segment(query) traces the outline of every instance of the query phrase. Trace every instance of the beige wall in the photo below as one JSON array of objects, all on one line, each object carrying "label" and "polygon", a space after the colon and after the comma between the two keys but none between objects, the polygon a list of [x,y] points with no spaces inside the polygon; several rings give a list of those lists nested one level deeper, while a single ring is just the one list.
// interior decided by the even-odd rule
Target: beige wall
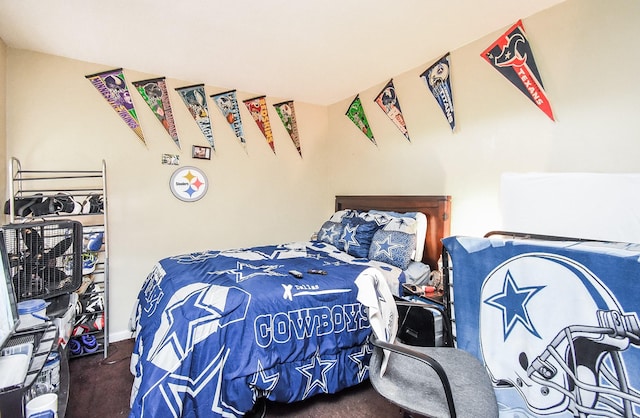
[{"label": "beige wall", "polygon": [[0,38],[0,196],[6,196],[6,169],[7,153],[6,118],[6,75],[7,77],[6,64],[7,48],[4,42]]},{"label": "beige wall", "polygon": [[[334,194],[449,194],[453,196],[452,230],[458,234],[479,234],[500,227],[499,184],[500,173],[536,171],[640,172],[640,152],[638,108],[640,59],[633,54],[639,34],[640,5],[634,0],[571,0],[523,21],[557,119],[554,123],[478,55],[507,28],[451,52],[453,88],[458,129],[452,134],[437,104],[418,75],[438,57],[425,57],[425,65],[393,77],[412,141],[408,143],[372,100],[386,82],[360,93],[379,146],[372,145],[344,114],[352,97],[326,108],[295,102],[304,158],[300,159],[271,105],[283,99],[267,97],[278,154],[274,156],[245,109],[241,109],[248,145],[246,154],[216,109],[211,108],[217,151],[210,162],[190,159],[191,144],[207,145],[173,88],[199,82],[167,79],[182,146],[181,163],[202,167],[211,183],[207,196],[197,203],[182,203],[172,196],[167,185],[174,167],[160,165],[161,154],[179,152],[138,94],[132,93],[147,142],[145,148],[83,76],[110,68],[21,50],[7,49],[6,86],[8,155],[18,157],[25,168],[52,169],[63,168],[96,169],[105,158],[108,170],[111,273],[111,334],[117,338],[126,338],[127,319],[139,287],[156,260],[173,254],[209,248],[222,248],[307,239],[332,211]],[[124,69],[128,82],[157,76]],[[208,95],[227,89],[206,86]],[[261,94],[238,92],[239,100]]]},{"label": "beige wall", "polygon": [[[326,190],[326,150],[324,144],[328,129],[327,108],[296,102],[296,111],[302,145],[303,159],[299,156],[272,105],[281,99],[267,98],[278,155],[273,153],[247,111],[241,109],[248,146],[246,153],[219,111],[209,102],[217,151],[211,160],[195,160],[191,158],[191,145],[208,145],[174,88],[195,83],[167,79],[182,150],[178,149],[137,92],[132,93],[147,143],[146,148],[109,106],[85,76],[109,68],[27,51],[8,49],[8,119],[9,155],[17,157],[24,169],[100,169],[103,158],[107,165],[110,254],[111,331],[116,334],[126,330],[129,313],[142,282],[157,260],[167,256],[191,251],[308,239],[332,209],[332,197]],[[187,203],[177,200],[169,191],[169,179],[176,166],[161,165],[162,153],[179,153],[181,165],[193,165],[203,169],[210,182],[208,193],[199,202]],[[148,74],[124,70],[128,82],[150,78]],[[256,95],[238,91],[238,100],[247,99]],[[207,95],[224,90],[206,86]]]},{"label": "beige wall", "polygon": [[408,143],[397,129],[373,101],[386,82],[359,93],[378,143],[375,147],[361,134],[344,114],[352,98],[330,107],[329,160],[329,190],[336,193],[364,193],[449,194],[453,196],[452,233],[480,235],[501,226],[499,205],[500,175],[504,172],[640,172],[640,84],[636,75],[640,72],[640,57],[634,53],[640,34],[640,3],[633,0],[598,1],[594,0],[572,0],[522,20],[557,121],[552,121],[482,58],[479,54],[508,28],[502,29],[451,53],[452,80],[457,126],[453,134],[436,102],[419,75],[439,57],[425,57],[425,65],[393,77],[412,142]]}]

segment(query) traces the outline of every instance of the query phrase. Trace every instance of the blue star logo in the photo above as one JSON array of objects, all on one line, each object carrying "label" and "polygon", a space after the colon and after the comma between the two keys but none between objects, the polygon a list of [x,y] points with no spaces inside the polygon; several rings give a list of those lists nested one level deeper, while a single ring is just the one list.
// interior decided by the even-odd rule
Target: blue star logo
[{"label": "blue star logo", "polygon": [[354,246],[358,246],[360,245],[356,238],[357,229],[359,225],[353,226],[346,225],[343,233],[339,241],[340,242],[344,242],[345,246],[345,251],[348,251],[349,246],[353,245]]},{"label": "blue star logo", "polygon": [[389,235],[381,242],[373,242],[376,247],[375,252],[375,256],[380,256],[378,255],[385,254],[388,258],[392,258],[392,251],[396,248],[403,246],[399,244],[395,244],[391,242],[391,236]]},{"label": "blue star logo", "polygon": [[320,234],[321,238],[327,239],[330,242],[335,242],[335,238],[336,239],[339,232],[340,231],[336,230],[336,225],[331,225],[330,227],[326,228],[326,227],[321,229],[321,233]]},{"label": "blue star logo", "polygon": [[257,370],[250,382],[250,384],[260,390],[262,394],[266,397],[270,396],[269,395],[277,385],[280,377],[280,373],[268,374],[266,373],[262,364],[260,360],[258,360]]},{"label": "blue star logo", "polygon": [[[369,365],[368,356],[372,354],[373,351],[367,339],[367,342],[361,346],[359,351],[349,354],[348,358],[357,365],[358,369],[358,381],[362,382],[365,378],[369,369]],[[367,359],[367,361],[363,360]]]},{"label": "blue star logo", "polygon": [[506,340],[511,332],[518,323],[522,324],[532,335],[541,338],[531,320],[526,306],[533,296],[546,286],[519,287],[510,272],[511,271],[507,271],[502,291],[491,296],[483,302],[502,311],[503,317],[503,326],[504,340]]},{"label": "blue star logo", "polygon": [[327,382],[327,373],[336,365],[337,360],[322,360],[317,352],[311,359],[310,363],[296,368],[307,380],[305,391],[302,398],[305,399],[316,386],[325,393],[328,393]]}]

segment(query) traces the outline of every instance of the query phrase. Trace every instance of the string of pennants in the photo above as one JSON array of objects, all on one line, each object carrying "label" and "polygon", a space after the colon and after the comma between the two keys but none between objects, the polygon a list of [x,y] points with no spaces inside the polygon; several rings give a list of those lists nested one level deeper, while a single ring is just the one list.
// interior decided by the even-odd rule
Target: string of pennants
[{"label": "string of pennants", "polygon": [[[484,59],[527,97],[552,120],[555,121],[536,63],[521,20],[519,20],[480,54]],[[145,139],[121,68],[85,76],[145,145]],[[450,74],[450,55],[448,52],[419,75],[440,107],[453,132],[456,126]],[[145,80],[133,81],[133,85],[165,129],[178,148],[180,144],[164,77]],[[215,152],[215,144],[204,84],[198,84],[175,89],[179,95],[210,146]],[[228,123],[233,132],[246,152],[246,144],[240,112],[235,89],[210,96]],[[383,88],[374,100],[407,140],[411,141],[392,78]],[[243,101],[272,151],[276,153],[265,96],[261,96]],[[302,156],[293,99],[273,105],[300,156]],[[357,94],[345,114],[372,143],[377,145],[360,98]]]},{"label": "string of pennants", "polygon": [[[133,104],[123,71],[119,68],[85,76],[100,93],[122,119],[135,133],[144,145],[147,145]],[[181,149],[164,76],[146,80],[134,81],[132,84],[144,100],[165,129],[177,147]],[[175,88],[211,148],[215,152],[215,144],[204,84]],[[240,112],[235,89],[210,96],[245,150],[246,144]],[[265,95],[243,101],[258,127],[264,136],[268,145],[275,154],[275,147]],[[302,157],[300,142],[295,113],[294,102],[290,100],[274,104],[275,109],[298,153]]]},{"label": "string of pennants", "polygon": [[[553,121],[555,121],[551,107],[546,95],[536,63],[521,20],[519,20],[487,48],[480,55],[492,66],[527,97]],[[424,71],[420,76],[438,103],[452,131],[455,130],[455,116],[450,74],[450,55],[448,52]],[[410,138],[392,78],[383,88],[374,100],[409,142]],[[372,131],[366,116],[360,97],[356,95],[345,114],[372,143],[377,145]]]}]

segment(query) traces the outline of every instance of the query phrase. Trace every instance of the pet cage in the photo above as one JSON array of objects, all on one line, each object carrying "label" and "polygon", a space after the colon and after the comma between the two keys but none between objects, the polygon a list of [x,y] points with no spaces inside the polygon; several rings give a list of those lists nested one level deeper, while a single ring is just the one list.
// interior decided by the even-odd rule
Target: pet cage
[{"label": "pet cage", "polygon": [[15,224],[10,224],[3,226],[11,276],[18,301],[37,298],[42,299],[48,299],[59,295],[73,292],[80,287],[82,280],[82,262],[83,228],[81,222],[70,220],[61,220],[49,221],[45,220]]}]

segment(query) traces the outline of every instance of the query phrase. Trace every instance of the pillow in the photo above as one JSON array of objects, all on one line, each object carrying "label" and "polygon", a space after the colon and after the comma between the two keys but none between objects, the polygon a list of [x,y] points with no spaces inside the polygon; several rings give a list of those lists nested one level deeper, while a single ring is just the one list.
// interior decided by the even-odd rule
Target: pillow
[{"label": "pillow", "polygon": [[343,232],[344,226],[339,222],[334,222],[330,220],[324,223],[318,233],[317,239],[322,242],[324,242],[338,247],[338,240]]},{"label": "pillow", "polygon": [[360,212],[357,216],[369,222],[374,222],[380,227],[382,227],[388,223],[394,218],[384,213],[378,213],[371,211],[367,212]]},{"label": "pillow", "polygon": [[370,246],[374,235],[380,226],[375,222],[370,222],[360,217],[354,217],[352,218],[344,218],[342,222],[344,228],[336,246],[354,257],[363,258],[367,258],[369,254]]},{"label": "pillow", "polygon": [[404,217],[394,219],[374,234],[370,247],[368,258],[372,260],[388,263],[404,270],[408,267],[415,253],[417,221],[413,218]]},{"label": "pillow", "polygon": [[360,213],[358,211],[350,209],[346,209],[344,210],[337,211],[330,217],[329,221],[336,222],[340,223],[343,219],[347,218],[351,218],[356,216]]},{"label": "pillow", "polygon": [[379,215],[383,215],[392,218],[396,218],[409,217],[414,219],[417,221],[416,232],[416,241],[415,254],[412,255],[412,260],[421,261],[423,256],[427,227],[427,219],[425,214],[421,212],[405,212],[405,213],[390,211],[370,210],[369,213]]}]

